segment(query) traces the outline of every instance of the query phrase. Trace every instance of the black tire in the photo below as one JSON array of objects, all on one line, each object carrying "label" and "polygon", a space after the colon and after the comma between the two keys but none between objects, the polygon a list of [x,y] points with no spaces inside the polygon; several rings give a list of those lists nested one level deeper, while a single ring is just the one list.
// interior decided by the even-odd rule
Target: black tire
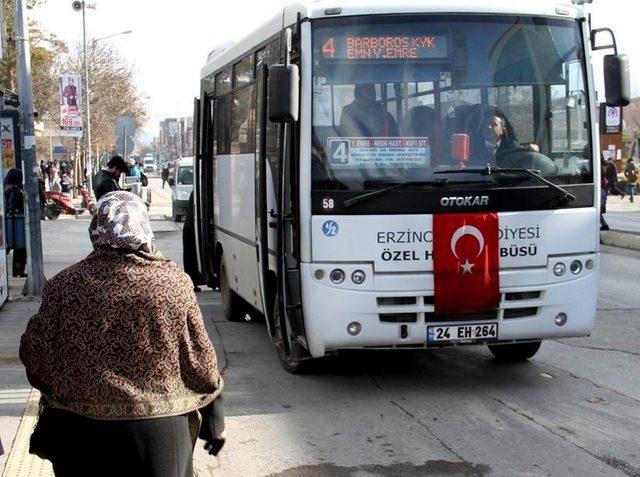
[{"label": "black tire", "polygon": [[527,360],[535,355],[541,346],[541,341],[537,341],[533,342],[499,345],[488,345],[488,348],[498,361],[505,362],[515,362]]},{"label": "black tire", "polygon": [[225,263],[225,258],[224,255],[221,259],[219,272],[220,286],[220,291],[224,318],[233,322],[245,321],[246,312],[243,301],[231,288]]},{"label": "black tire", "polygon": [[273,307],[274,330],[273,335],[272,342],[282,366],[286,371],[292,374],[302,374],[310,369],[310,364],[313,360],[310,358],[302,358],[308,355],[301,345],[296,342],[291,343],[291,353],[287,354],[283,341],[284,337],[282,333],[281,326],[279,302],[277,295],[274,300]]},{"label": "black tire", "polygon": [[46,218],[50,220],[55,220],[59,217],[60,213],[60,212],[55,206],[47,205],[44,210]]}]

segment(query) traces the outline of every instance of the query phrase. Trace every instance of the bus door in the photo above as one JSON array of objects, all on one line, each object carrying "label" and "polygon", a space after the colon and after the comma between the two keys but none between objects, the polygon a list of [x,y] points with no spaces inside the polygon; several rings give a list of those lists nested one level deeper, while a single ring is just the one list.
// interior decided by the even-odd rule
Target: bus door
[{"label": "bus door", "polygon": [[199,140],[194,145],[196,153],[195,170],[197,180],[195,181],[196,191],[194,195],[196,219],[197,241],[197,251],[199,255],[199,268],[207,285],[213,288],[218,287],[218,279],[213,258],[215,253],[214,206],[214,195],[213,191],[214,185],[213,140],[213,98],[207,94],[203,94],[203,100],[197,100],[200,104],[198,108],[199,113]]},{"label": "bus door", "polygon": [[258,272],[260,292],[262,307],[269,334],[273,338],[273,307],[270,299],[272,290],[268,290],[269,284],[268,280],[269,270],[269,244],[268,235],[270,216],[267,206],[267,156],[266,152],[267,108],[267,86],[268,66],[261,60],[257,65],[256,70],[257,101],[256,108],[257,125],[256,132],[255,195],[256,244],[258,263]]}]

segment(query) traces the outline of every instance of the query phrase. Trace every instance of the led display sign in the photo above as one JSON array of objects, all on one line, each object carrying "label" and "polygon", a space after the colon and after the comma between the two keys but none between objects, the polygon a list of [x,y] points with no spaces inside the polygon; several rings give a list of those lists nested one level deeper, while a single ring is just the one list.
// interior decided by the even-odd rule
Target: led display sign
[{"label": "led display sign", "polygon": [[417,25],[408,25],[403,27],[397,24],[387,26],[381,25],[371,26],[365,34],[360,27],[356,32],[333,28],[323,31],[317,39],[321,57],[325,60],[345,60],[349,61],[370,60],[384,61],[443,59],[448,57],[448,37],[442,33],[430,32],[428,28]]}]

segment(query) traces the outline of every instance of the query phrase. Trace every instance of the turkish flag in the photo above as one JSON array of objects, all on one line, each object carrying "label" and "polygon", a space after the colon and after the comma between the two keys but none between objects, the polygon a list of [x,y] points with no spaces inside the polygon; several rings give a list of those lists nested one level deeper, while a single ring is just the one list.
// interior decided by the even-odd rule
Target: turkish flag
[{"label": "turkish flag", "polygon": [[436,214],[433,219],[434,253],[435,314],[461,314],[483,312],[497,309],[500,301],[499,271],[498,222],[497,213],[471,213],[469,214]]}]

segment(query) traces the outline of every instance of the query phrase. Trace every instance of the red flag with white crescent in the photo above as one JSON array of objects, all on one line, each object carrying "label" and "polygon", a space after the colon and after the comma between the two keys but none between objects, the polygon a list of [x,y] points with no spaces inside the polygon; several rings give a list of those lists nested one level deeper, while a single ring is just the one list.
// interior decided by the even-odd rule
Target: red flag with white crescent
[{"label": "red flag with white crescent", "polygon": [[494,213],[472,213],[468,214],[436,214],[433,219],[434,249],[435,314],[462,314],[488,311],[497,309],[500,301],[499,272],[498,215]]}]

